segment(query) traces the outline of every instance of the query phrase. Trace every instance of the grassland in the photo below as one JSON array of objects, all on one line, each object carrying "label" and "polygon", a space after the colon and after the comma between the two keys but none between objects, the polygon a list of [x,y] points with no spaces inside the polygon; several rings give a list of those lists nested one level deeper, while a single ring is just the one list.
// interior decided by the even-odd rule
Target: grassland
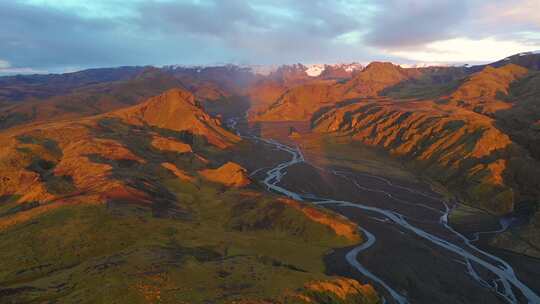
[{"label": "grassland", "polygon": [[[336,278],[325,274],[324,256],[334,248],[349,246],[360,241],[339,236],[328,226],[310,219],[302,210],[283,203],[276,196],[262,193],[257,185],[236,189],[207,181],[196,173],[201,169],[216,166],[225,161],[228,152],[209,145],[205,137],[147,126],[133,126],[116,119],[101,118],[72,126],[69,132],[79,132],[66,137],[66,129],[49,126],[42,132],[24,132],[14,140],[21,149],[10,151],[21,158],[22,167],[36,175],[36,183],[43,183],[50,201],[20,202],[20,195],[5,195],[0,198],[0,220],[7,220],[46,206],[56,206],[47,211],[0,229],[0,302],[13,303],[222,303],[266,301],[272,303],[304,303],[298,295],[306,295],[317,303],[379,303],[375,292],[367,294],[358,293],[342,298],[330,291],[308,289],[306,283],[332,280]],[[119,189],[102,186],[96,190],[93,181],[79,178],[83,172],[76,171],[72,183],[57,180],[56,170],[66,157],[74,157],[76,166],[105,166],[109,169],[101,182],[122,185],[127,191],[111,197]],[[189,144],[194,152],[181,153],[156,149],[150,141],[154,136],[161,136]],[[162,166],[165,161],[185,171],[192,179],[184,181]],[[110,150],[95,149],[93,145],[103,141],[123,147]],[[71,149],[74,138],[78,141],[76,154]],[[250,149],[249,144],[243,143],[243,147]]]},{"label": "grassland", "polygon": [[177,197],[179,204],[189,210],[189,220],[157,218],[149,211],[137,206],[109,206],[105,205],[83,206],[68,206],[56,210],[30,222],[0,233],[2,269],[0,273],[0,297],[3,303],[28,303],[54,301],[69,303],[222,303],[243,299],[276,299],[290,291],[299,290],[307,281],[329,279],[324,274],[323,255],[332,248],[348,245],[348,241],[335,236],[328,228],[310,221],[298,211],[276,203],[274,197],[262,197],[246,190],[218,190],[212,185],[197,185],[167,178],[164,183]]}]

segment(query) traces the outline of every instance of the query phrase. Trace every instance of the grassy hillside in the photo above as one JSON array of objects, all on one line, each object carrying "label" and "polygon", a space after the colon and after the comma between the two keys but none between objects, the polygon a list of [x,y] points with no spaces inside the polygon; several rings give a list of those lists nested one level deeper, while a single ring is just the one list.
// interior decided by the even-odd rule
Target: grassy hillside
[{"label": "grassy hillside", "polygon": [[[41,124],[13,129],[0,133],[0,142],[4,148],[0,153],[0,238],[4,248],[0,254],[0,303],[39,303],[48,302],[81,303],[220,303],[265,301],[286,303],[380,303],[372,287],[325,275],[323,256],[333,248],[348,246],[362,241],[355,225],[328,211],[265,194],[256,185],[243,183],[235,187],[225,186],[219,179],[208,180],[202,172],[219,167],[226,162],[227,151],[238,139],[204,114],[189,93],[174,90],[132,108],[80,120]],[[167,116],[154,115],[163,109],[182,114],[167,122]],[[183,117],[187,125],[177,121],[177,117]],[[226,177],[228,172],[218,171]]]},{"label": "grassy hillside", "polygon": [[415,171],[423,173],[446,185],[460,195],[466,202],[496,213],[504,213],[511,212],[518,201],[536,197],[537,193],[530,193],[530,189],[535,188],[534,179],[517,185],[516,177],[525,174],[525,170],[537,177],[538,172],[533,172],[538,166],[534,160],[529,160],[533,165],[525,166],[522,159],[526,153],[515,146],[507,135],[497,129],[492,120],[482,115],[457,108],[440,107],[430,102],[386,103],[377,102],[367,103],[357,103],[330,110],[314,120],[314,128],[321,132],[335,132],[366,144],[384,148],[396,156],[415,161],[409,164]]}]

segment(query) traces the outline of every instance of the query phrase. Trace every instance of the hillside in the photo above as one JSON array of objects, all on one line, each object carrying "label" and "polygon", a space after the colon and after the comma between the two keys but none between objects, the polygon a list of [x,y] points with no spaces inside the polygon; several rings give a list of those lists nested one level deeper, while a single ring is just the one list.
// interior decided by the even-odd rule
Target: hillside
[{"label": "hillside", "polygon": [[128,80],[135,77],[146,69],[146,67],[121,67],[117,68],[90,69],[77,72],[61,74],[35,75],[21,75],[0,77],[0,101],[18,102],[31,99],[42,99],[67,94],[79,88],[91,85],[110,82]]},{"label": "hillside", "polygon": [[[115,302],[144,303],[212,302],[225,303],[381,303],[373,287],[351,279],[365,280],[354,261],[370,266],[403,295],[413,291],[409,299],[427,299],[441,293],[449,304],[470,290],[446,290],[445,285],[454,279],[455,258],[452,252],[428,264],[445,272],[442,276],[429,271],[430,280],[415,286],[421,276],[411,267],[442,249],[433,241],[430,248],[407,230],[408,224],[396,222],[406,234],[397,234],[395,225],[371,215],[372,211],[330,206],[331,210],[268,193],[272,173],[276,186],[293,190],[303,199],[326,197],[363,203],[401,215],[412,224],[453,243],[455,236],[442,222],[445,207],[461,203],[449,216],[449,222],[467,237],[482,236],[477,246],[509,255],[539,257],[540,143],[539,72],[534,69],[535,53],[484,66],[404,68],[390,63],[374,62],[364,68],[358,65],[283,65],[263,75],[246,66],[136,68],[86,71],[75,74],[0,78],[0,92],[14,84],[29,94],[0,100],[0,239],[8,248],[0,256],[9,266],[0,276],[0,302],[31,303],[47,300],[71,303]],[[405,246],[402,253],[410,258],[410,263],[389,267],[381,254],[387,246]],[[377,245],[351,260],[344,255],[360,243],[370,247],[374,239],[366,231],[377,235]],[[456,288],[476,286],[467,273],[460,273]],[[519,266],[515,270],[525,271],[525,281],[534,283],[535,269]],[[499,228],[499,220],[511,222],[505,233],[478,233]],[[434,196],[448,199],[444,204]],[[21,259],[20,252],[31,252]],[[535,265],[528,260],[522,265]]]},{"label": "hillside", "polygon": [[508,95],[511,83],[527,75],[528,71],[527,69],[514,64],[510,64],[497,68],[488,66],[479,72],[472,75],[464,79],[462,83],[449,97],[449,103],[461,107],[483,114],[492,115],[496,112],[510,108],[512,105],[503,99]]},{"label": "hillside", "polygon": [[465,203],[496,214],[514,216],[521,219],[521,224],[492,240],[493,245],[518,252],[525,252],[530,255],[539,256],[537,232],[538,202],[540,198],[540,165],[537,124],[540,118],[538,103],[538,72],[509,63],[496,68],[491,66],[458,80],[452,78],[440,85],[430,84],[428,80],[420,84],[419,95],[412,99],[410,93],[415,84],[407,80],[404,86],[399,86],[386,91],[386,101],[379,98],[353,102],[343,102],[320,111],[312,117],[312,126],[315,131],[329,134],[341,138],[343,142],[352,141],[382,148],[405,164],[410,170],[442,184]]},{"label": "hillside", "polygon": [[330,106],[338,102],[353,99],[377,96],[384,89],[408,79],[420,76],[422,73],[416,69],[404,69],[390,63],[375,62],[370,64],[363,70],[350,79],[345,81],[320,81],[295,87],[287,91],[265,109],[261,111],[255,116],[251,118],[254,121],[302,121],[309,120],[313,114],[323,107]]},{"label": "hillside", "polygon": [[476,72],[481,70],[488,66],[496,67],[501,67],[509,64],[513,64],[518,65],[531,70],[540,70],[540,54],[537,50],[536,52],[524,52],[516,54],[510,56],[492,63],[485,65],[474,66],[469,69],[473,72]]},{"label": "hillside", "polygon": [[[0,173],[0,238],[5,247],[0,256],[6,266],[0,275],[0,300],[7,303],[28,303],[45,300],[72,303],[119,302],[139,303],[195,301],[221,303],[275,299],[287,303],[318,303],[319,299],[330,297],[341,303],[378,303],[378,297],[370,286],[325,275],[322,257],[330,249],[360,242],[355,224],[322,209],[280,199],[262,192],[243,175],[234,189],[221,183],[222,176],[229,180],[246,169],[230,162],[230,148],[252,149],[203,111],[192,94],[180,89],[173,89],[135,106],[87,118],[22,126],[1,132]],[[341,227],[348,227],[346,235]]]},{"label": "hillside", "polygon": [[61,120],[94,115],[133,105],[168,89],[185,86],[179,80],[156,69],[148,68],[132,79],[95,84],[76,89],[66,94],[38,100],[34,99],[15,103],[11,102],[0,108],[0,130],[15,126],[30,123]]},{"label": "hillside", "polygon": [[150,97],[169,89],[179,87],[193,92],[197,99],[203,101],[210,101],[223,100],[231,97],[233,93],[222,88],[219,84],[203,79],[199,79],[185,75],[175,75],[163,69],[152,68],[148,67],[135,76],[127,80],[114,81],[88,85],[75,89],[65,94],[58,93],[57,96],[39,99],[33,99],[17,102],[6,102],[0,105],[0,129],[3,129],[23,124],[48,121],[55,121],[95,115],[130,106],[141,102]]},{"label": "hillside", "polygon": [[366,144],[383,147],[392,154],[407,160],[415,160],[411,165],[412,169],[435,179],[461,195],[466,202],[500,214],[511,212],[516,201],[535,197],[536,193],[529,193],[539,185],[532,181],[520,191],[514,187],[516,182],[510,176],[540,176],[536,166],[526,168],[519,160],[524,156],[517,150],[509,137],[497,129],[491,119],[475,113],[448,107],[437,107],[428,102],[413,102],[394,104],[390,102],[361,102],[333,109],[313,119],[313,126],[317,132],[330,132],[348,136],[355,141],[360,141]]},{"label": "hillside", "polygon": [[512,83],[509,87],[505,100],[511,106],[494,114],[499,127],[509,134],[517,142],[528,150],[534,158],[540,159],[540,105],[538,101],[538,96],[540,96],[540,72],[530,72],[529,74]]}]

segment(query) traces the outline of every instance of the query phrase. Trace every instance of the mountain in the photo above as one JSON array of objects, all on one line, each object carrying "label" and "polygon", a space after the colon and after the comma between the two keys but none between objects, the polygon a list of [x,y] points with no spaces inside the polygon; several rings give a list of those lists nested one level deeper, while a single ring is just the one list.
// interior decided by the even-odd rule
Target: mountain
[{"label": "mountain", "polygon": [[144,67],[122,67],[118,68],[112,68],[90,69],[72,73],[40,75],[26,75],[8,76],[0,77],[0,101],[20,101],[31,98],[35,98],[39,99],[66,94],[85,86],[116,81],[128,80],[136,76],[147,68]]},{"label": "mountain", "polygon": [[[527,220],[534,219],[540,192],[539,134],[540,116],[538,109],[538,75],[536,64],[538,53],[521,53],[488,65],[468,67],[439,67],[405,68],[387,63],[372,63],[349,79],[336,81],[320,79],[277,89],[262,102],[255,101],[255,110],[250,111],[250,120],[256,122],[311,121],[312,130],[325,136],[330,135],[346,143],[357,142],[386,150],[389,154],[405,163],[410,170],[444,186],[465,203],[497,215],[517,214]],[[534,224],[526,224],[513,230],[523,240],[515,244],[516,238],[510,237],[498,241],[498,245],[511,250],[522,248],[533,255],[538,255],[538,239],[534,237]],[[322,67],[317,65],[317,71],[322,75]]]},{"label": "mountain", "polygon": [[176,89],[172,89],[158,96],[151,98],[145,102],[129,108],[119,110],[110,114],[113,117],[117,117],[132,125],[146,125],[158,128],[181,132],[188,132],[196,136],[200,136],[204,138],[210,143],[221,148],[225,148],[234,143],[240,141],[238,137],[221,128],[219,120],[214,119],[209,116],[195,100],[195,96],[187,91]]},{"label": "mountain", "polygon": [[[150,99],[139,105],[121,110],[79,120],[55,122],[26,126],[3,133],[5,152],[4,164],[8,165],[4,173],[8,182],[2,189],[2,194],[23,195],[18,202],[49,200],[53,197],[47,189],[47,178],[51,178],[53,184],[59,182],[69,188],[71,192],[76,190],[88,194],[91,188],[103,193],[115,187],[115,183],[110,183],[105,180],[95,180],[104,178],[110,169],[108,162],[112,160],[129,163],[128,167],[146,162],[124,146],[128,145],[117,138],[110,138],[120,135],[115,133],[108,135],[107,130],[117,128],[140,130],[144,127],[153,128],[155,135],[150,132],[142,136],[151,139],[165,137],[159,135],[159,130],[169,130],[191,145],[206,145],[207,142],[219,148],[224,148],[238,141],[236,136],[224,130],[217,121],[213,120],[196,105],[192,94],[178,89],[173,89],[159,96]],[[165,111],[170,111],[170,115],[161,116]],[[20,149],[21,145],[30,145],[25,149]],[[98,184],[104,184],[105,189],[100,188]],[[32,161],[26,168],[26,161]],[[29,178],[31,176],[39,176],[39,178]],[[17,167],[10,167],[11,162]]]},{"label": "mountain", "polygon": [[252,119],[258,121],[309,120],[312,115],[320,109],[326,106],[330,106],[340,101],[344,101],[350,99],[373,97],[377,97],[379,92],[386,88],[411,78],[420,76],[422,71],[415,69],[405,69],[390,63],[375,62],[370,64],[364,69],[349,80],[343,81],[322,80],[294,87],[288,90],[265,109],[256,114]]},{"label": "mountain", "polygon": [[323,64],[309,64],[305,65],[300,63],[291,65],[247,66],[256,74],[266,76],[272,75],[277,78],[283,78],[282,75],[294,74],[303,78],[306,76],[327,79],[343,79],[352,77],[356,73],[362,70],[365,67],[361,64],[352,62],[354,63]]},{"label": "mountain", "polygon": [[[406,298],[419,303],[455,303],[456,299],[478,299],[488,292],[497,300],[501,290],[469,292],[480,285],[468,266],[456,272],[456,256],[468,250],[481,259],[485,257],[464,242],[516,264],[515,272],[535,289],[538,273],[534,258],[540,257],[540,123],[538,53],[521,53],[484,66],[404,67],[386,62],[374,62],[364,67],[358,64],[299,64],[263,67],[228,65],[218,66],[180,66],[97,69],[59,75],[0,76],[0,240],[4,246],[0,256],[6,266],[0,275],[0,303],[30,303],[46,301],[73,303],[117,302],[300,303],[381,303],[391,294],[361,269],[367,269]],[[473,270],[490,284],[491,271],[475,261]],[[407,263],[392,263],[396,256],[386,254],[391,245]],[[268,192],[273,184],[279,191],[298,200]],[[461,250],[447,252],[449,241]],[[509,268],[503,275],[512,275],[515,269]]]},{"label": "mountain", "polygon": [[[482,114],[492,113],[510,107],[507,102],[499,99],[507,94],[511,83],[526,75],[527,70],[516,65],[509,65],[499,68],[487,67],[483,70],[469,76],[458,69],[446,68],[405,69],[388,63],[372,63],[350,80],[342,83],[330,82],[319,82],[294,87],[288,91],[253,120],[311,120],[315,131],[349,136],[354,140],[388,149],[391,154],[417,161],[418,170],[428,172],[450,188],[460,193],[464,200],[476,203],[479,207],[503,214],[513,211],[515,200],[529,197],[529,189],[536,187],[534,183],[524,186],[523,193],[517,190],[512,180],[504,182],[506,175],[511,175],[509,167],[518,171],[520,175],[526,174],[520,164],[510,163],[510,159],[525,157],[526,153],[516,152],[509,136],[498,129],[498,122]],[[381,95],[388,93],[387,89],[404,82],[424,81],[423,77],[429,77],[429,85],[434,86],[433,82],[444,85],[458,78],[462,77],[457,84],[438,96],[439,100],[414,101],[398,103]]]},{"label": "mountain", "polygon": [[187,84],[195,84],[197,88],[204,85],[207,86],[212,86],[221,91],[231,93],[236,93],[240,91],[245,87],[253,83],[257,78],[250,68],[228,64],[230,65],[216,66],[197,66],[193,67],[173,66],[166,66],[162,68],[163,71],[172,75]]},{"label": "mountain", "polygon": [[180,75],[178,71],[171,73],[166,70],[148,67],[135,76],[127,80],[123,80],[87,85],[73,90],[69,93],[41,99],[33,98],[29,100],[16,102],[6,102],[0,105],[0,130],[18,125],[34,122],[41,122],[51,120],[67,119],[99,114],[136,104],[152,96],[169,89],[178,87],[191,91],[200,101],[215,101],[232,97],[235,91],[228,91],[219,84],[203,78],[195,78],[185,74]]},{"label": "mountain", "polygon": [[170,88],[181,87],[193,92],[202,101],[219,101],[245,95],[254,100],[252,112],[257,112],[273,102],[289,88],[323,78],[339,78],[344,77],[360,69],[361,65],[353,64],[324,65],[325,73],[319,77],[312,77],[306,74],[308,67],[301,64],[279,66],[263,76],[255,72],[253,68],[233,65],[215,66],[166,66],[162,68],[144,67],[130,67],[91,69],[73,73],[42,75],[28,75],[0,77],[0,129],[32,122],[80,117],[102,113],[134,104]]},{"label": "mountain", "polygon": [[535,73],[530,73],[510,85],[508,92],[504,99],[512,104],[512,108],[496,113],[502,120],[509,120],[508,114],[512,116],[512,122],[508,121],[507,124],[515,123],[518,128],[529,129],[533,130],[537,124],[539,118],[540,120],[537,97],[540,93],[540,73],[534,72]]},{"label": "mountain", "polygon": [[[482,115],[449,107],[442,107],[430,102],[403,102],[397,104],[391,101],[384,102],[360,102],[331,109],[313,120],[314,129],[319,132],[327,132],[350,136],[351,140],[384,148],[391,154],[402,158],[415,170],[421,172],[440,182],[461,196],[463,200],[478,207],[502,214],[510,213],[522,194],[513,187],[513,181],[506,181],[506,177],[517,173],[509,173],[510,170],[522,171],[521,164],[512,162],[527,155],[513,150],[513,144],[508,135],[498,130],[492,120]],[[529,173],[540,176],[540,171],[531,170]],[[531,161],[532,168],[538,168],[536,161]],[[532,184],[528,187],[533,188],[538,185]],[[519,171],[519,175],[528,173]]]},{"label": "mountain", "polygon": [[[410,79],[416,78],[422,75],[422,71],[414,68],[406,69],[388,62],[372,62],[363,70],[350,80],[344,84],[345,93],[350,96],[371,97],[377,96],[380,92],[386,88],[404,81]],[[346,94],[345,98],[349,97]]]},{"label": "mountain", "polygon": [[243,94],[250,100],[249,116],[253,117],[264,111],[289,90],[299,86],[316,82],[320,80],[320,77],[314,75],[310,76],[308,67],[301,64],[296,64],[294,65],[286,65],[280,66],[263,77],[259,78],[255,83],[245,89]]},{"label": "mountain", "polygon": [[351,63],[349,64],[344,63],[340,64],[319,64],[309,65],[306,70],[306,74],[312,77],[318,77],[324,79],[346,79],[350,78],[360,71],[364,69],[364,66],[358,63]]},{"label": "mountain", "polygon": [[479,72],[475,73],[463,80],[462,84],[449,96],[449,103],[485,114],[493,115],[494,113],[511,107],[509,103],[504,100],[508,94],[510,85],[515,81],[528,74],[528,69],[514,64],[508,64],[497,68],[488,66]]},{"label": "mountain", "polygon": [[[540,51],[534,51],[532,52],[524,52],[512,55],[501,60],[488,64],[490,66],[497,67],[501,67],[509,64],[513,64],[521,66],[528,69],[535,70],[540,70]],[[486,65],[481,65],[479,66],[474,66],[470,69],[474,72],[484,69]]]},{"label": "mountain", "polygon": [[136,105],[93,116],[28,124],[0,132],[0,239],[5,246],[0,254],[5,266],[0,277],[0,300],[7,303],[28,303],[45,299],[67,303],[126,302],[134,303],[191,301],[197,299],[218,303],[269,301],[287,303],[321,303],[328,295],[342,303],[378,303],[379,299],[373,288],[353,280],[325,275],[322,258],[332,248],[348,246],[362,241],[355,224],[327,210],[267,194],[251,182],[244,168],[231,159],[239,153],[248,157],[256,148],[223,128],[219,122],[206,114],[193,94],[182,89],[172,89]]},{"label": "mountain", "polygon": [[15,103],[11,102],[0,108],[0,129],[3,129],[27,123],[76,118],[104,113],[116,109],[133,105],[149,97],[160,93],[165,90],[176,87],[183,87],[182,82],[177,79],[154,68],[148,68],[129,80],[123,80],[90,85],[76,89],[67,94],[50,97],[39,100],[33,100]]},{"label": "mountain", "polygon": [[[358,142],[383,149],[396,158],[401,160],[411,170],[443,185],[466,204],[485,210],[494,214],[516,216],[526,223],[492,240],[495,246],[539,256],[537,216],[540,182],[539,132],[540,114],[538,105],[538,72],[507,61],[506,65],[487,65],[481,70],[470,74],[471,69],[460,79],[461,70],[445,70],[443,75],[450,75],[447,82],[433,83],[430,72],[381,91],[385,99],[342,101],[321,109],[311,117],[312,128],[317,132],[341,138],[344,143]],[[527,54],[517,57],[532,58],[537,54]]]}]

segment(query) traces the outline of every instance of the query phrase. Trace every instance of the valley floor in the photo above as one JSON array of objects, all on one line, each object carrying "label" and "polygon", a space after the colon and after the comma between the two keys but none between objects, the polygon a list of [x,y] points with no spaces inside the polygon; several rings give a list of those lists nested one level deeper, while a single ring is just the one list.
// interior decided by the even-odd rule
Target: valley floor
[{"label": "valley floor", "polygon": [[[389,302],[409,301],[415,303],[533,303],[538,299],[540,268],[540,260],[500,250],[489,246],[490,234],[481,234],[478,242],[468,240],[475,237],[474,232],[498,230],[500,226],[497,219],[478,210],[482,215],[473,229],[460,219],[459,213],[450,214],[450,222],[455,221],[457,225],[447,226],[450,210],[458,205],[441,186],[418,177],[408,171],[397,161],[376,150],[337,138],[313,136],[305,123],[277,123],[273,122],[247,127],[242,132],[285,143],[290,147],[298,147],[306,161],[300,161],[284,168],[281,178],[275,184],[299,195],[303,200],[318,202],[356,222],[376,239],[373,245],[359,253],[357,261],[371,273],[373,277],[361,273],[346,259],[354,247],[335,250],[325,258],[327,273],[348,276],[363,282],[373,283]],[[287,159],[272,145],[261,142],[258,150],[252,152],[249,157],[239,156],[239,160],[250,170],[255,178],[264,181],[271,166],[270,156],[274,156],[277,164]],[[349,204],[341,204],[336,202],[345,201]],[[291,137],[291,130],[296,130]]]}]

